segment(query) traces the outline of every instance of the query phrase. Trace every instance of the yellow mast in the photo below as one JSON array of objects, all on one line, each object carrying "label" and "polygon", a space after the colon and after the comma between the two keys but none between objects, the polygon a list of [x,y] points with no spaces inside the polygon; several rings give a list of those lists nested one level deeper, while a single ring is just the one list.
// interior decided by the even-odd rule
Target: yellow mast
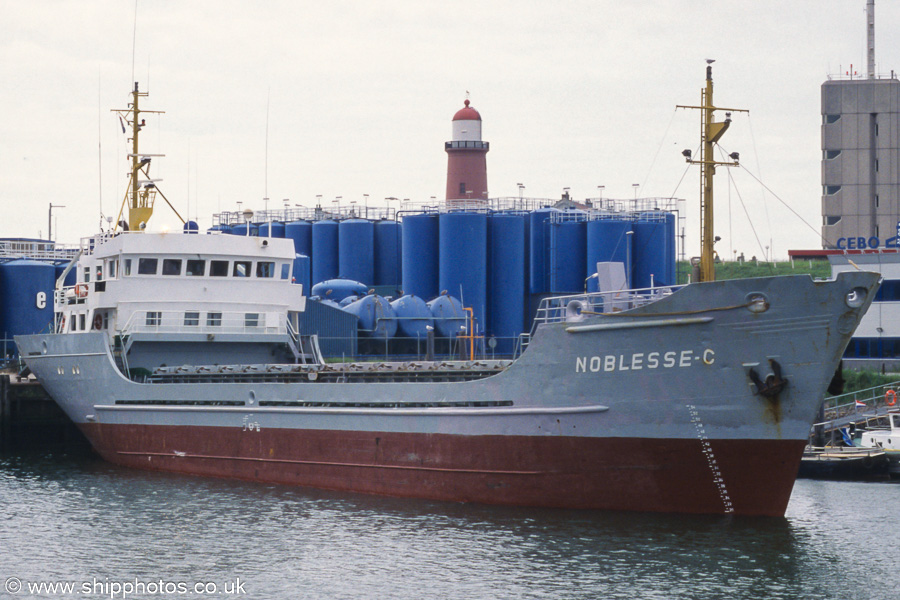
[{"label": "yellow mast", "polygon": [[[713,184],[716,165],[733,166],[739,165],[737,152],[730,154],[731,162],[718,162],[714,160],[713,147],[729,127],[731,120],[731,112],[750,112],[744,109],[723,108],[717,107],[713,104],[712,60],[708,60],[705,88],[701,90],[701,106],[677,105],[677,108],[689,108],[701,110],[701,160],[692,160],[690,149],[683,152],[688,163],[701,165],[701,194],[700,198],[701,220],[701,238],[700,281],[715,281],[714,245],[717,240],[714,235]],[[713,121],[715,110],[726,110],[725,119],[722,123]]]},{"label": "yellow mast", "polygon": [[[127,109],[114,109],[113,112],[117,112],[122,120],[123,133],[127,122],[131,127],[131,134],[132,150],[129,156],[131,163],[129,186],[115,223],[118,228],[126,203],[128,207],[127,228],[132,231],[139,231],[143,230],[153,213],[153,209],[156,193],[160,194],[180,220],[184,220],[158,188],[149,176],[149,168],[151,161],[151,156],[164,156],[162,155],[140,155],[139,150],[139,134],[145,123],[144,119],[139,118],[142,113],[164,114],[164,111],[143,110],[139,108],[139,98],[148,96],[148,92],[139,92],[138,82],[135,82],[132,94],[132,101]],[[142,174],[147,178],[143,182],[138,176]]]}]

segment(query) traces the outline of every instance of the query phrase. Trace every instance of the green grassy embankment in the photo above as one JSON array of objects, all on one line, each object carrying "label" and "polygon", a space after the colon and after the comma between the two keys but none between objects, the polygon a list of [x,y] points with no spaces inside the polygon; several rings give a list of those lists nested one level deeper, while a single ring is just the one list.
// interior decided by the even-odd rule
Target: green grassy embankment
[{"label": "green grassy embankment", "polygon": [[[776,262],[772,263],[759,261],[731,262],[721,262],[716,265],[716,280],[723,280],[770,276],[775,275],[788,275],[809,274],[814,278],[829,278],[831,274],[830,263],[826,260],[798,260],[796,261]],[[689,263],[682,261],[677,264],[679,283],[685,283],[690,272],[690,267]]]}]

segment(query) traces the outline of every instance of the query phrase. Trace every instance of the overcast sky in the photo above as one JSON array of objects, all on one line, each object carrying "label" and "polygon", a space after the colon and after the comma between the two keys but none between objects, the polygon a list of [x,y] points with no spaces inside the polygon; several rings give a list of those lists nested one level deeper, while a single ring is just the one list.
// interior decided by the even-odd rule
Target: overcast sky
[{"label": "overcast sky", "polygon": [[[726,168],[717,175],[717,230],[720,254],[762,255],[767,244],[782,258],[789,248],[820,248],[820,85],[829,77],[853,69],[865,74],[865,0],[740,1],[736,0],[583,1],[441,2],[395,0],[364,2],[138,0],[135,28],[135,2],[122,0],[0,0],[0,237],[46,237],[49,203],[66,205],[53,211],[58,241],[71,243],[98,230],[99,214],[116,216],[127,179],[126,142],[112,109],[126,107],[134,80],[151,93],[141,106],[167,112],[148,117],[141,150],[167,154],[150,171],[175,207],[209,227],[212,212],[245,208],[281,207],[283,199],[312,207],[317,199],[378,203],[387,196],[423,201],[444,195],[450,120],[467,95],[483,119],[483,138],[491,144],[487,160],[490,197],[516,196],[520,181],[527,197],[558,198],[566,186],[577,200],[599,196],[625,198],[657,196],[685,198],[689,254],[696,254],[699,173],[694,166],[687,174],[681,150],[699,145],[699,112],[675,109],[676,104],[699,104],[707,58],[713,58],[716,105],[750,109],[750,116],[738,115],[720,143],[729,151],[740,151],[742,163],[782,200],[768,193],[742,169],[731,169],[736,188],[730,189]],[[887,43],[900,25],[900,2],[876,3],[876,68],[881,75],[900,68],[900,46]],[[157,208],[153,228],[178,223],[166,208]]]}]

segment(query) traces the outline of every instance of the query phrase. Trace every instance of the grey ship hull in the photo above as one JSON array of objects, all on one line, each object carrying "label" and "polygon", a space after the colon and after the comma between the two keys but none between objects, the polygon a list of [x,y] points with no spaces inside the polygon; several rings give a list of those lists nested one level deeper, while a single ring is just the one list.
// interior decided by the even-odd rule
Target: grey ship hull
[{"label": "grey ship hull", "polygon": [[[248,377],[213,375],[200,379],[171,377],[168,382],[136,383],[121,374],[101,333],[35,335],[16,338],[24,358],[41,382],[107,460],[127,466],[378,494],[501,504],[646,511],[784,515],[810,427],[844,349],[879,285],[877,273],[843,273],[835,282],[813,282],[807,275],[692,284],[657,302],[623,313],[540,325],[527,352],[501,372],[467,381],[406,371],[377,378],[345,372],[336,378],[300,369]],[[758,314],[747,309],[752,294],[764,294],[770,308]],[[779,372],[788,384],[765,395],[758,392]],[[866,294],[857,307],[849,306],[846,295],[856,288]]]}]

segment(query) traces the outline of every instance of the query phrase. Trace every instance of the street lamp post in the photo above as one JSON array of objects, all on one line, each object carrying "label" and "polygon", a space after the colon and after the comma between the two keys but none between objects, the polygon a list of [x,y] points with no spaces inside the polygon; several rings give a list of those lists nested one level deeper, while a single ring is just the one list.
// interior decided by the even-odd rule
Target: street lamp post
[{"label": "street lamp post", "polygon": [[49,204],[48,215],[48,232],[47,239],[53,242],[52,233],[52,214],[53,208],[64,208],[64,205],[55,205],[51,203]]}]

